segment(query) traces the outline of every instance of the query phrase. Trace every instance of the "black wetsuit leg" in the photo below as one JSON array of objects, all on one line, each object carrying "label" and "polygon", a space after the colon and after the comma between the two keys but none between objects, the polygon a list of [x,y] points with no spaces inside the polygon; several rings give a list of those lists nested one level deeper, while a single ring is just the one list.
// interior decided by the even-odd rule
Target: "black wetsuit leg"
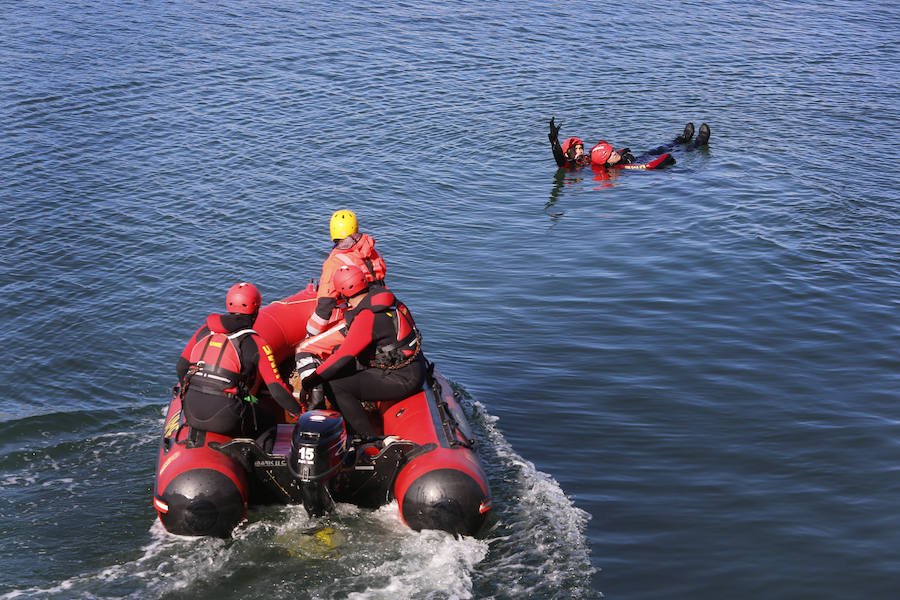
[{"label": "black wetsuit leg", "polygon": [[240,426],[240,436],[247,437],[256,438],[264,432],[278,424],[278,419],[273,412],[257,403],[248,403],[244,402],[244,409]]},{"label": "black wetsuit leg", "polygon": [[392,401],[402,399],[420,390],[425,380],[425,362],[420,358],[410,364],[397,370],[384,370],[377,368],[368,368],[344,377],[336,378],[328,382],[333,393],[334,400],[350,427],[356,434],[366,437],[374,437],[376,434],[361,403],[365,401]]},{"label": "black wetsuit leg", "polygon": [[657,157],[674,149],[678,144],[672,142],[664,144],[652,149],[648,150],[638,157],[636,158],[635,162],[644,162],[653,158]]},{"label": "black wetsuit leg", "polygon": [[239,431],[243,415],[242,403],[239,399],[226,397],[198,392],[189,389],[183,400],[183,408],[186,421],[189,426],[198,429],[226,435],[233,435]]}]

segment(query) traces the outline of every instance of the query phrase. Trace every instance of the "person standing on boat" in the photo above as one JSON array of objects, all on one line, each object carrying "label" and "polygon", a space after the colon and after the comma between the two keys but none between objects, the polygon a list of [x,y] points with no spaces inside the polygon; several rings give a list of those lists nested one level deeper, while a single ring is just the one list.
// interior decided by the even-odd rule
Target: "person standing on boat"
[{"label": "person standing on boat", "polygon": [[426,366],[421,351],[421,337],[407,308],[386,288],[369,282],[362,271],[357,266],[342,266],[334,274],[332,283],[340,296],[346,298],[348,309],[343,315],[348,327],[345,338],[336,351],[314,370],[309,369],[302,381],[302,388],[308,391],[326,382],[331,389],[334,401],[355,434],[369,439],[376,436],[363,406],[362,401],[389,401],[400,400],[421,390],[425,380]]},{"label": "person standing on boat", "polygon": [[182,404],[187,424],[193,428],[236,437],[256,437],[279,421],[273,412],[259,404],[254,395],[263,383],[271,396],[282,408],[293,414],[299,414],[300,407],[278,373],[274,358],[268,345],[252,328],[261,305],[261,296],[254,284],[238,283],[229,290],[226,297],[227,314],[212,314],[188,342],[179,358],[176,370],[182,386]]},{"label": "person standing on boat", "polygon": [[309,337],[322,332],[329,322],[334,321],[331,317],[337,305],[338,295],[332,284],[333,275],[342,265],[350,265],[358,267],[364,273],[367,280],[383,286],[386,272],[386,266],[384,260],[375,248],[375,241],[371,236],[359,232],[356,214],[349,210],[338,210],[332,216],[330,222],[330,232],[334,245],[328,257],[324,262],[317,292],[317,306],[307,322],[306,330]]},{"label": "person standing on boat", "polygon": [[[611,144],[601,141],[590,149],[586,154],[583,140],[576,137],[570,137],[560,144],[558,134],[561,125],[555,125],[555,118],[550,118],[550,131],[548,135],[555,160],[559,168],[576,168],[589,165],[596,166],[613,166],[640,163],[665,153],[675,148],[675,146],[685,144],[688,151],[707,144],[710,136],[710,130],[706,122],[702,124],[696,139],[693,143],[689,143],[694,135],[694,123],[688,123],[685,127],[683,133],[679,135],[671,142],[650,150],[637,157],[632,154],[629,147],[616,151]],[[673,158],[669,164],[674,164]]]}]

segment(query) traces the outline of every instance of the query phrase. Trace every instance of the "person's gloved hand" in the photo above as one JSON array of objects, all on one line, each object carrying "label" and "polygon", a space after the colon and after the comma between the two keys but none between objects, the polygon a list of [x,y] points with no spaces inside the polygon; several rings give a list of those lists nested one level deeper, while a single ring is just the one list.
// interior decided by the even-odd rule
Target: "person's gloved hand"
[{"label": "person's gloved hand", "polygon": [[313,372],[312,374],[303,379],[301,384],[304,391],[308,391],[312,390],[323,383],[324,383],[324,379],[317,373]]},{"label": "person's gloved hand", "polygon": [[549,124],[550,128],[550,132],[548,133],[548,137],[551,143],[552,143],[558,140],[558,134],[560,127],[561,129],[561,124],[555,126],[555,118],[551,118]]},{"label": "person's gloved hand", "polygon": [[314,372],[319,363],[313,355],[309,353],[302,352],[296,354],[295,358],[296,364],[296,369],[301,381]]},{"label": "person's gloved hand", "polygon": [[324,389],[318,385],[316,388],[309,392],[309,401],[308,410],[313,410],[317,409],[321,406],[325,406],[325,396]]},{"label": "person's gloved hand", "polygon": [[618,152],[622,158],[621,161],[623,163],[630,163],[634,162],[635,158],[633,154],[631,153],[630,148],[624,148],[618,151]]}]

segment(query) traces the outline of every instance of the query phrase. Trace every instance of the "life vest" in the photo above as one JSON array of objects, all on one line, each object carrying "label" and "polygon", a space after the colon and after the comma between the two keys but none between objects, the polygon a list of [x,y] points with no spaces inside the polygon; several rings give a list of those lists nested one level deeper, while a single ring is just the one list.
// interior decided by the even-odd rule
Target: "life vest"
[{"label": "life vest", "polygon": [[411,363],[419,354],[422,350],[422,338],[409,311],[401,301],[395,300],[394,305],[385,310],[385,314],[393,319],[394,329],[397,333],[397,341],[384,346],[377,346],[370,365],[382,369],[398,369]]},{"label": "life vest", "polygon": [[[413,317],[405,305],[388,292],[393,300],[392,305],[384,305],[368,306],[369,309],[376,313],[382,313],[392,320],[394,334],[392,340],[382,341],[376,346],[368,366],[389,370],[393,370],[410,364],[419,354],[421,350],[421,336],[415,325]],[[370,303],[371,296],[365,300]]]},{"label": "life vest", "polygon": [[367,234],[360,234],[359,238],[353,246],[347,249],[335,249],[331,254],[344,265],[360,267],[369,282],[383,283],[386,275],[386,265],[383,259],[374,247],[376,241]]},{"label": "life vest", "polygon": [[257,333],[251,329],[245,329],[233,333],[213,332],[197,342],[192,349],[190,359],[191,366],[185,387],[205,394],[244,397],[249,394],[248,384],[241,376],[242,365],[238,345],[241,337]]}]

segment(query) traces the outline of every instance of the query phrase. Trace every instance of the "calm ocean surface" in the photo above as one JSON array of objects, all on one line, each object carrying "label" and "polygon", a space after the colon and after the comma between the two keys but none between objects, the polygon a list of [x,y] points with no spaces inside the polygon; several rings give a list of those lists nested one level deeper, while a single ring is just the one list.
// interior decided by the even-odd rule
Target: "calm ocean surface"
[{"label": "calm ocean surface", "polygon": [[[515,2],[404,2],[377,8],[366,2],[49,2],[0,0],[0,295],[3,299],[0,428],[0,598],[594,599],[799,599],[892,598],[900,587],[900,198],[896,173],[900,132],[900,6],[895,2],[642,2],[622,4]],[[354,210],[387,259],[391,286],[416,314],[429,356],[462,391],[494,492],[494,519],[479,540],[405,529],[392,506],[372,513],[344,505],[329,521],[347,540],[328,556],[303,550],[295,533],[311,523],[301,507],[257,509],[231,541],[176,538],[161,530],[151,504],[155,457],[177,357],[187,338],[237,280],[256,282],[268,302],[292,294],[316,275],[329,248],[328,217],[341,207]],[[643,150],[673,138],[688,120],[712,126],[709,149],[676,153],[677,166],[659,172],[625,172],[607,181],[588,171],[557,174],[546,136],[550,116],[562,123],[561,134]]]}]

